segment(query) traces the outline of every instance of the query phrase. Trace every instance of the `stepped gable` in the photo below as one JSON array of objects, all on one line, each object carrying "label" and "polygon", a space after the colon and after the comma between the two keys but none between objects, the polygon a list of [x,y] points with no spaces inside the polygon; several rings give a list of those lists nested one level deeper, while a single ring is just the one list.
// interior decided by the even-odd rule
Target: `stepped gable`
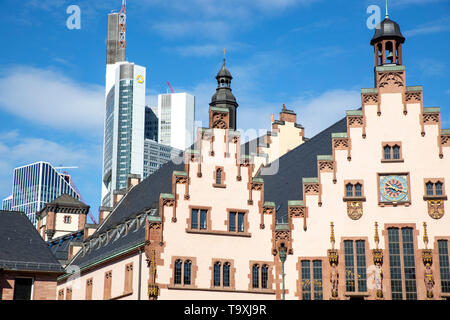
[{"label": "stepped gable", "polygon": [[301,145],[279,158],[279,169],[277,175],[260,175],[264,180],[264,197],[265,201],[275,202],[277,210],[277,221],[283,221],[287,222],[288,212],[288,200],[302,200],[303,194],[302,178],[307,177],[317,177],[317,155],[323,155],[332,154],[332,133],[347,132],[347,121],[345,116],[344,118],[332,125]]}]

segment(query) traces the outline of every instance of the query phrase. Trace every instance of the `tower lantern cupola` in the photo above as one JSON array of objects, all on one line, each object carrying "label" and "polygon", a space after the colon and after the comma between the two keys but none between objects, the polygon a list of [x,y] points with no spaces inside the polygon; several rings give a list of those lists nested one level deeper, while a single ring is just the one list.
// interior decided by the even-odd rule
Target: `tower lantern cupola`
[{"label": "tower lantern cupola", "polygon": [[222,66],[216,76],[218,86],[215,93],[212,97],[210,105],[210,128],[219,128],[236,130],[236,110],[238,105],[231,89],[231,82],[232,78],[231,74],[227,68],[225,63],[225,59],[224,57]]},{"label": "tower lantern cupola", "polygon": [[383,65],[395,64],[396,65],[402,65],[402,45],[405,40],[400,30],[400,26],[395,22],[389,19],[388,13],[386,8],[386,16],[384,20],[379,24],[378,24],[374,35],[370,44],[374,46],[375,58],[375,67]]}]

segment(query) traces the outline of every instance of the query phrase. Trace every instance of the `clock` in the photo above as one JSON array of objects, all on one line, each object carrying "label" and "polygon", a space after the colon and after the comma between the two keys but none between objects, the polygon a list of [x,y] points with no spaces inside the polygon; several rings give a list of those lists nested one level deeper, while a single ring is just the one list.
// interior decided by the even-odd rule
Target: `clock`
[{"label": "clock", "polygon": [[383,175],[379,174],[379,203],[394,203],[392,204],[400,203],[410,203],[409,182],[409,178],[408,174],[391,174]]}]

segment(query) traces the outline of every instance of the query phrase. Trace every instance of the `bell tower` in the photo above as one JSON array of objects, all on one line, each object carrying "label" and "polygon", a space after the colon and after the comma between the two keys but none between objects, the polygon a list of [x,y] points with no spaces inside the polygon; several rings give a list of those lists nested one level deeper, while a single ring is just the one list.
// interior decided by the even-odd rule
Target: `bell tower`
[{"label": "bell tower", "polygon": [[386,14],[385,18],[381,23],[377,25],[376,31],[371,41],[371,45],[374,46],[375,62],[375,67],[379,66],[388,65],[402,65],[402,46],[405,41],[405,39],[401,33],[399,25],[395,22],[389,19],[389,15],[386,6]]},{"label": "bell tower", "polygon": [[405,66],[403,65],[402,52],[402,47],[405,40],[400,30],[400,26],[389,18],[388,10],[386,4],[386,15],[384,20],[378,24],[374,35],[370,42],[374,49],[375,88],[385,92],[401,92],[405,90]]},{"label": "bell tower", "polygon": [[222,67],[216,76],[216,78],[218,85],[216,92],[212,97],[210,105],[210,119],[209,128],[219,128],[236,130],[236,110],[238,105],[231,89],[231,83],[232,77],[226,66],[224,57]]}]

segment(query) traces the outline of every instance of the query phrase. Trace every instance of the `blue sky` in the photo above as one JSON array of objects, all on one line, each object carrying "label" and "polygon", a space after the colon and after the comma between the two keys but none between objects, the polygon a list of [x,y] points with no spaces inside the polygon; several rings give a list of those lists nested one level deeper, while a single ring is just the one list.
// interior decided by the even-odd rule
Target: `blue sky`
[{"label": "blue sky", "polygon": [[[223,47],[227,49],[227,64],[233,76],[232,89],[240,105],[238,111],[238,127],[245,130],[269,129],[271,113],[278,114],[283,103],[297,112],[297,121],[304,126],[309,137],[343,117],[346,110],[359,108],[361,88],[373,87],[373,50],[369,43],[374,31],[366,26],[369,5],[379,5],[384,16],[384,0],[159,0],[128,0],[127,21],[127,60],[147,67],[147,94],[149,104],[154,105],[156,94],[168,92],[166,80],[179,92],[186,91],[196,95],[196,119],[206,124],[208,104],[216,86],[214,77],[221,65]],[[29,0],[25,1],[1,0],[0,28],[2,45],[0,64],[0,199],[11,194],[12,172],[14,167],[41,160],[48,161],[57,166],[79,166],[70,171],[80,191],[96,217],[100,203],[103,130],[106,22],[108,12],[120,10],[121,0]],[[406,67],[407,85],[423,85],[425,106],[441,106],[443,128],[450,128],[450,59],[450,0],[389,0],[389,17],[399,23],[406,40],[403,52],[403,60]],[[81,10],[81,30],[69,30],[66,26],[68,5],[78,5]]]}]

